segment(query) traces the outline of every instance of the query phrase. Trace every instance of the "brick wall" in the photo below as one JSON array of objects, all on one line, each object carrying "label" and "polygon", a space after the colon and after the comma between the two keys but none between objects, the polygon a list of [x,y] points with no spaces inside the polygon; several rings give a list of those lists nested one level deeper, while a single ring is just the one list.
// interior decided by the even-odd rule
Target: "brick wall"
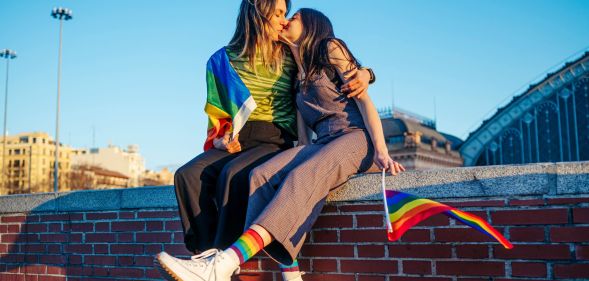
[{"label": "brick wall", "polygon": [[[538,195],[532,196],[486,197],[440,200],[485,218],[515,244],[514,250],[506,250],[486,236],[443,215],[436,215],[407,232],[399,242],[387,242],[382,207],[377,201],[333,202],[325,207],[302,251],[300,261],[301,269],[307,272],[305,280],[395,281],[406,280],[459,281],[492,280],[553,280],[558,279],[589,280],[589,194],[561,196]],[[162,208],[89,211],[6,213],[0,215],[0,280],[162,280],[152,266],[153,255],[164,250],[176,255],[188,255],[182,243],[181,228],[175,207]],[[242,274],[235,280],[281,280],[278,268],[271,259],[259,256],[243,265]]]}]

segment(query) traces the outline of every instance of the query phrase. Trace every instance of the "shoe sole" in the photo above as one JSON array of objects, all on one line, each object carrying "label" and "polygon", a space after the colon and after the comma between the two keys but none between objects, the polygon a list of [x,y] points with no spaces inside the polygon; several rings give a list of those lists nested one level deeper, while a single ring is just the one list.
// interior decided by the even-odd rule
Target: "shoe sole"
[{"label": "shoe sole", "polygon": [[184,281],[178,276],[160,260],[160,256],[158,255],[157,255],[155,260],[154,261],[156,267],[160,273],[166,280],[171,281]]}]

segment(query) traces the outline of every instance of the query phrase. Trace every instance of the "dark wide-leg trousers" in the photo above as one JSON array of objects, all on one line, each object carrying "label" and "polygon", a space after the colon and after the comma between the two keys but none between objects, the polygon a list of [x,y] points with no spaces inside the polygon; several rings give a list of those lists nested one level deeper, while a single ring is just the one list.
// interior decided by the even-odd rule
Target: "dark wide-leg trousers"
[{"label": "dark wide-leg trousers", "polygon": [[330,190],[340,186],[348,180],[351,175],[370,170],[374,170],[373,161],[374,149],[370,138],[367,132],[363,130],[356,130],[340,136],[325,143],[317,143],[293,148],[283,152],[253,170],[250,176],[250,195],[246,220],[246,227],[257,224],[266,229],[275,240],[263,249],[269,256],[282,264],[291,264],[301,249],[307,233],[311,230],[325,203],[326,198]]},{"label": "dark wide-leg trousers", "polygon": [[243,232],[247,208],[249,189],[249,175],[252,169],[274,156],[279,152],[292,146],[293,137],[272,123],[266,122],[247,122],[239,136],[239,140],[242,146],[242,151],[232,154],[226,151],[211,149],[200,154],[177,170],[174,179],[175,191],[184,233],[184,241],[189,252],[202,251],[213,248],[224,249],[231,245]]}]

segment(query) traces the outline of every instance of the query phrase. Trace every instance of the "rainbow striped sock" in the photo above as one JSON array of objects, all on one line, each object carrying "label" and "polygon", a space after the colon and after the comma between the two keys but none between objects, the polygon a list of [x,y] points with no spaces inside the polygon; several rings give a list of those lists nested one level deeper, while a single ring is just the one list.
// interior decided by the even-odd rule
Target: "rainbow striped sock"
[{"label": "rainbow striped sock", "polygon": [[254,230],[250,228],[233,244],[226,251],[231,251],[237,256],[239,260],[239,265],[244,263],[264,248],[264,241],[261,236]]},{"label": "rainbow striped sock", "polygon": [[281,270],[283,278],[283,280],[289,280],[294,279],[300,276],[300,272],[298,262],[299,261],[295,259],[291,265],[278,264]]}]

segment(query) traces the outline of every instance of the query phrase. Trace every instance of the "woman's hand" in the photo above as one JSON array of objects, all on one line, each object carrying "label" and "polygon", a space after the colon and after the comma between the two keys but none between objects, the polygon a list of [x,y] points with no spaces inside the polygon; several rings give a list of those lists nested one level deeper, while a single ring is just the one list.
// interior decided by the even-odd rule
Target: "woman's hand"
[{"label": "woman's hand", "polygon": [[217,138],[213,140],[213,144],[216,149],[228,151],[230,153],[235,153],[241,151],[241,146],[238,140],[238,135],[236,135],[234,139],[230,142],[230,133],[226,133],[222,138]]},{"label": "woman's hand", "polygon": [[369,84],[370,78],[370,74],[367,70],[363,69],[355,69],[349,73],[350,77],[347,83],[343,84],[340,90],[350,98],[355,97],[360,98],[366,94]]},{"label": "woman's hand", "polygon": [[399,163],[395,161],[389,156],[388,152],[379,152],[377,151],[374,156],[374,160],[375,164],[380,168],[378,169],[385,169],[385,171],[388,171],[392,173],[392,175],[396,175],[401,172],[405,171],[405,168]]}]

